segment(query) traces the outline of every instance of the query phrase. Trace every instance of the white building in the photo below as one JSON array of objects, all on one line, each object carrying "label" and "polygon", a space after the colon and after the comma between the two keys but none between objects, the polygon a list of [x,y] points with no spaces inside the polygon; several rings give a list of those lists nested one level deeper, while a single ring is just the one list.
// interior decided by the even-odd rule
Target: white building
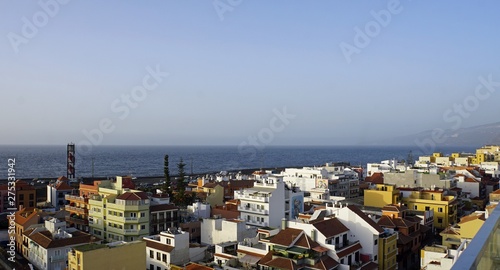
[{"label": "white building", "polygon": [[[320,182],[319,180],[328,180],[328,171],[323,168],[317,168],[305,167],[300,169],[296,168],[286,168],[284,172],[280,175],[283,177],[283,181],[291,186],[295,186],[299,188],[303,191],[309,191],[315,188],[317,188]],[[323,186],[323,188],[327,189],[327,186]]]},{"label": "white building", "polygon": [[313,224],[298,222],[288,222],[287,226],[291,228],[303,230],[311,239],[329,250],[328,255],[345,267],[361,265],[361,259],[360,252],[362,247],[359,241],[353,237],[354,233],[349,230],[338,218],[329,218],[313,223]]},{"label": "white building", "polygon": [[249,225],[264,227],[268,226],[273,227],[279,227],[282,218],[291,219],[295,219],[303,210],[304,194],[297,188],[291,188],[286,185],[280,177],[270,177],[260,183],[255,183],[254,187],[235,191],[234,198],[241,201],[237,208],[240,212],[240,219],[244,220]]},{"label": "white building", "polygon": [[188,213],[189,213],[193,215],[198,218],[209,218],[211,213],[211,211],[210,204],[206,203],[207,204],[200,202],[196,202],[191,205],[188,205],[187,208]]},{"label": "white building", "polygon": [[73,189],[70,185],[69,186],[66,179],[66,181],[60,178],[54,183],[48,184],[47,187],[47,202],[58,209],[58,208],[63,207],[69,203],[70,202],[65,199],[66,194],[70,195],[72,193]]},{"label": "white building", "polygon": [[382,235],[386,236],[387,232],[381,227],[368,215],[362,212],[358,207],[351,205],[345,205],[339,204],[337,205],[328,205],[324,211],[326,211],[326,216],[334,215],[345,227],[349,228],[350,234],[347,239],[350,241],[357,241],[361,244],[360,255],[378,264],[379,260],[378,256],[379,252],[379,248],[378,241]]},{"label": "white building", "polygon": [[428,246],[424,247],[421,251],[421,269],[432,270],[450,270],[465,249],[469,242],[463,240],[461,244],[457,249],[450,249],[445,246],[437,245]]},{"label": "white building", "polygon": [[208,245],[215,245],[226,242],[233,242],[231,241],[242,242],[246,238],[254,237],[258,231],[255,227],[246,225],[245,221],[241,220],[228,220],[220,218],[209,218],[207,219],[203,219],[201,223],[201,243]]},{"label": "white building", "polygon": [[66,228],[66,222],[54,218],[50,218],[45,221],[45,227],[40,228],[40,227],[27,230],[23,236],[23,242],[27,245],[29,250],[27,259],[38,269],[47,270],[62,270],[66,269],[68,257],[68,253],[72,247],[88,244],[94,242],[100,243],[100,239],[95,238],[89,234],[85,233],[73,228]]},{"label": "white building", "polygon": [[189,233],[179,230],[168,230],[156,235],[144,237],[143,239],[146,243],[146,269],[170,269],[171,264],[181,266],[191,261],[194,262],[202,260],[204,258],[206,247],[196,246],[191,247],[189,240]]},{"label": "white building", "polygon": [[485,170],[485,173],[488,174],[492,175],[492,177],[499,177],[500,173],[500,167],[499,162],[482,162],[480,166],[481,169]]}]

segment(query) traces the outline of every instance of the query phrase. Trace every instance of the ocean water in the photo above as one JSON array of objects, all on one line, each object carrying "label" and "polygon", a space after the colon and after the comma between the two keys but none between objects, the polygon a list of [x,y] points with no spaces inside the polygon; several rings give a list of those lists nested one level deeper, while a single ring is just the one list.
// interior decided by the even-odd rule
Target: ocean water
[{"label": "ocean water", "polygon": [[[201,173],[253,168],[268,168],[292,166],[304,166],[321,165],[327,162],[349,162],[353,165],[359,165],[366,166],[366,163],[395,158],[399,160],[407,158],[410,150],[416,160],[422,154],[416,146],[279,146],[268,146],[261,148],[252,148],[240,149],[234,146],[95,146],[91,148],[85,148],[76,146],[76,177],[92,177],[92,162],[94,166],[94,177],[104,177],[131,174],[135,176],[163,176],[163,169],[164,155],[169,154],[169,166],[171,175],[177,173],[177,164],[182,158],[186,164],[185,171],[189,173]],[[51,178],[66,175],[66,145],[54,146],[14,146],[0,145],[0,179],[7,179],[8,158],[16,158],[16,178]],[[454,152],[474,152],[478,146],[472,147],[443,147],[436,150],[447,154]]]}]

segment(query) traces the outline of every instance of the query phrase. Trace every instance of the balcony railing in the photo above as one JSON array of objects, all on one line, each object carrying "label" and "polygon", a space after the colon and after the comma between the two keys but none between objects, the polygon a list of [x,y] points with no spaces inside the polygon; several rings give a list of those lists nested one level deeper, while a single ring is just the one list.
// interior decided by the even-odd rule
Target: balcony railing
[{"label": "balcony railing", "polygon": [[50,256],[50,261],[53,262],[66,261],[67,259],[67,254],[63,255],[55,256]]},{"label": "balcony railing", "polygon": [[73,201],[84,202],[84,203],[88,202],[88,198],[84,198],[79,196],[70,195],[66,194],[65,197],[65,199],[69,201]]},{"label": "balcony railing", "polygon": [[88,210],[83,208],[70,206],[68,205],[66,205],[65,208],[65,210],[72,212],[76,212],[81,214],[85,214],[89,211]]},{"label": "balcony railing", "polygon": [[472,269],[500,269],[500,208],[498,205],[484,223],[481,228],[468,246],[458,259],[451,269],[453,270]]},{"label": "balcony railing", "polygon": [[84,225],[88,225],[89,223],[88,219],[83,219],[75,218],[68,216],[66,216],[65,219],[67,222],[79,224]]}]

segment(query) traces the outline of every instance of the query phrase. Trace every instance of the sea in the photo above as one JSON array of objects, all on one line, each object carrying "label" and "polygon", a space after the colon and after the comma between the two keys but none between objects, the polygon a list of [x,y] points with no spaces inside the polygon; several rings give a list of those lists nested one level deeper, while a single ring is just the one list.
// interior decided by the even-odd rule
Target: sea
[{"label": "sea", "polygon": [[[87,147],[76,145],[76,160],[75,165],[76,177],[113,177],[119,175],[130,175],[138,177],[160,177],[164,175],[164,156],[169,155],[169,169],[172,176],[177,173],[177,164],[182,160],[186,164],[185,171],[189,174],[198,174],[213,173],[223,171],[237,171],[241,169],[294,167],[323,165],[328,162],[348,162],[353,165],[366,167],[367,163],[377,162],[390,159],[407,160],[410,152],[416,161],[420,155],[431,153],[423,153],[416,145],[410,146],[255,146],[243,148],[235,146],[97,146]],[[66,175],[66,145],[0,145],[0,179],[8,179],[8,159],[15,159],[15,178],[20,179],[32,179],[55,178]],[[444,146],[434,150],[446,154],[454,152],[473,153],[478,146]]]}]

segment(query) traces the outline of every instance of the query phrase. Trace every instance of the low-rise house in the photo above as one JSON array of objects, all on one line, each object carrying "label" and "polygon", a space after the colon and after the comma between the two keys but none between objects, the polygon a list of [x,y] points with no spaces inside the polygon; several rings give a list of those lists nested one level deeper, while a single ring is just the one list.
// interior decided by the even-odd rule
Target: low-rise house
[{"label": "low-rise house", "polygon": [[66,228],[66,222],[54,218],[50,218],[45,221],[45,227],[30,229],[24,232],[23,237],[23,245],[25,245],[29,251],[27,259],[38,269],[49,270],[66,269],[68,258],[68,252],[74,247],[95,242],[99,244],[101,240],[87,233],[71,228]]},{"label": "low-rise house", "polygon": [[201,223],[201,243],[208,245],[214,245],[226,242],[236,241],[237,242],[242,242],[246,238],[250,238],[256,236],[257,230],[255,227],[247,226],[245,222],[241,220],[236,219],[230,220],[223,219],[219,217],[213,217],[215,218],[203,219]]},{"label": "low-rise house", "polygon": [[339,264],[335,259],[327,255],[328,249],[320,245],[301,230],[298,229],[286,228],[271,238],[268,243],[268,248],[269,252],[258,262],[258,266],[262,269],[299,269],[303,268],[316,269],[336,269]]},{"label": "low-rise house", "polygon": [[142,238],[146,243],[146,269],[169,269],[174,265],[181,266],[189,262],[196,262],[204,259],[206,247],[194,245],[190,245],[189,233],[175,229],[170,230],[170,229],[157,235],[149,236]]}]

